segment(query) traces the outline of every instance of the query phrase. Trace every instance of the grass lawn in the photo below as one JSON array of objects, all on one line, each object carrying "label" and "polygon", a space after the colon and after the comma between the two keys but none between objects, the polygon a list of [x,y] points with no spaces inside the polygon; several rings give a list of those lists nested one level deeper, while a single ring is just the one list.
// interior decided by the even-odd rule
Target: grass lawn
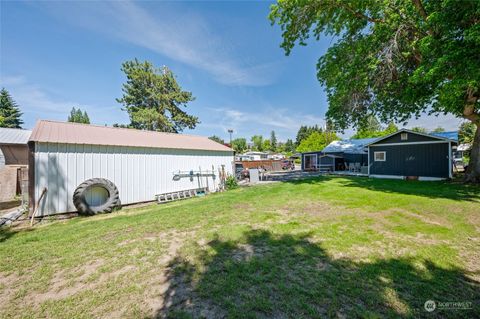
[{"label": "grass lawn", "polygon": [[[480,187],[434,182],[412,182],[358,178],[323,177],[307,180],[251,187],[184,201],[124,210],[108,215],[51,222],[29,229],[0,231],[0,318],[68,318],[117,317],[140,318],[168,317],[179,318],[201,317],[260,318],[364,317],[369,318],[394,317],[458,317],[471,318],[480,314]],[[470,302],[471,310],[439,309],[439,302]],[[430,299],[437,301],[437,308],[433,313],[425,312],[424,303]]]}]

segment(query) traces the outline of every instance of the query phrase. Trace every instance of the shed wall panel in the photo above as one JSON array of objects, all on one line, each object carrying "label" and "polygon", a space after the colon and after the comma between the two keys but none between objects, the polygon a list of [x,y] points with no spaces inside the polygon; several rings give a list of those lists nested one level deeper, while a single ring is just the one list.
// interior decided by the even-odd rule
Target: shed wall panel
[{"label": "shed wall panel", "polygon": [[[106,178],[112,181],[118,188],[122,204],[128,204],[154,200],[156,194],[208,186],[211,192],[218,188],[218,169],[224,164],[227,174],[232,174],[233,152],[189,150],[161,149],[141,147],[103,146],[63,144],[51,143],[37,143],[35,154],[35,200],[36,202],[45,186],[49,190],[39,206],[38,216],[76,211],[72,199],[74,191],[78,185],[90,178]],[[203,177],[199,180],[195,176],[192,180],[188,177],[181,178],[178,182],[173,180],[174,173],[180,171],[203,171],[212,170],[212,165],[217,178]]]},{"label": "shed wall panel", "polygon": [[[436,143],[432,144],[412,145],[384,146],[370,146],[370,174],[375,175],[419,176],[445,178],[449,178],[449,172],[448,143]],[[386,156],[386,161],[374,161],[374,152],[385,152]]]}]

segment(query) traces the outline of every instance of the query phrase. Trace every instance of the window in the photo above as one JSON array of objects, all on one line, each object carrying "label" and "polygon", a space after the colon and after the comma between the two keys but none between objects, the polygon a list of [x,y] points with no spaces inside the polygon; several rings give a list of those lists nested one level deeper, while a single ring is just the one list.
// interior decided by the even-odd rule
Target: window
[{"label": "window", "polygon": [[401,140],[403,141],[408,140],[408,133],[401,133]]},{"label": "window", "polygon": [[386,152],[374,152],[374,161],[385,161],[386,159]]}]

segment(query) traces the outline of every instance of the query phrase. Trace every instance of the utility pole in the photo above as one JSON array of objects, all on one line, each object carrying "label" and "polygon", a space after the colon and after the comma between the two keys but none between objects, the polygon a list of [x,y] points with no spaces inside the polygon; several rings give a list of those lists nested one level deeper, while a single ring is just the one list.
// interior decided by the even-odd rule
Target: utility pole
[{"label": "utility pole", "polygon": [[228,129],[228,132],[230,136],[230,147],[232,147],[232,137],[233,129]]}]

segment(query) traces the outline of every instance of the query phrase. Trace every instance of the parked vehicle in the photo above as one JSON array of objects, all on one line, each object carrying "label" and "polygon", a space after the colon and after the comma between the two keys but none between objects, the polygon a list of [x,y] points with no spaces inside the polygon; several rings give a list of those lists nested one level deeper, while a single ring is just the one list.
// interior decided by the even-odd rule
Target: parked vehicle
[{"label": "parked vehicle", "polygon": [[235,163],[235,175],[238,181],[239,180],[243,180],[241,179],[249,178],[249,173],[248,169],[244,168],[242,163]]},{"label": "parked vehicle", "polygon": [[283,160],[281,164],[282,170],[289,170],[287,169],[293,170],[295,169],[295,165],[293,161],[287,160]]}]

